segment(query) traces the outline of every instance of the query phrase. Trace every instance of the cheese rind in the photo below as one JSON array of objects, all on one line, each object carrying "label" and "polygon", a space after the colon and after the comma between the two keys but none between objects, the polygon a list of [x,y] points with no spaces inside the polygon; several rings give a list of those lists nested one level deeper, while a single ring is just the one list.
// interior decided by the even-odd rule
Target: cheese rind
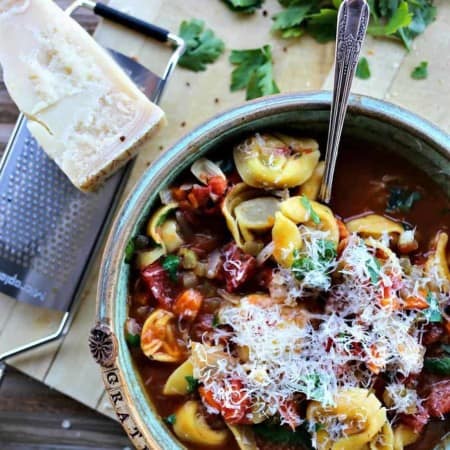
[{"label": "cheese rind", "polygon": [[0,0],[0,35],[9,37],[0,41],[0,62],[3,66],[5,83],[12,98],[28,119],[28,128],[44,149],[55,161],[77,187],[83,190],[92,190],[109,175],[133,157],[139,146],[165,122],[162,110],[147,99],[104,50],[89,35],[82,27],[50,0]]}]

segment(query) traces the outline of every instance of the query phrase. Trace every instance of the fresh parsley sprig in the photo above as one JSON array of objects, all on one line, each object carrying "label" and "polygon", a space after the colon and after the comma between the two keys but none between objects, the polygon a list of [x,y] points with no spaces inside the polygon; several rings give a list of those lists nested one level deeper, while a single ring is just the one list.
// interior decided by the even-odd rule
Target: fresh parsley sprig
[{"label": "fresh parsley sprig", "polygon": [[210,29],[205,28],[204,20],[193,19],[190,21],[183,21],[180,26],[179,33],[180,37],[186,42],[186,49],[179,61],[179,65],[183,67],[197,72],[206,70],[207,65],[216,61],[223,52],[225,47],[223,41],[215,35],[215,33]]},{"label": "fresh parsley sprig", "polygon": [[230,9],[235,12],[247,14],[251,14],[255,12],[259,8],[263,5],[264,0],[222,0],[228,7]]},{"label": "fresh parsley sprig", "polygon": [[231,75],[231,83],[230,87],[231,91],[246,89],[246,99],[248,100],[280,92],[273,76],[273,64],[270,44],[261,48],[242,50],[232,50],[229,60],[232,64],[236,66]]}]

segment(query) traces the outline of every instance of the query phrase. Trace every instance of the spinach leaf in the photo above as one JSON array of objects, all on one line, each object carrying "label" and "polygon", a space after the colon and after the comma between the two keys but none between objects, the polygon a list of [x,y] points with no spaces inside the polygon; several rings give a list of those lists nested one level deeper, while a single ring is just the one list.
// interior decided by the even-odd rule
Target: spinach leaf
[{"label": "spinach leaf", "polygon": [[180,259],[178,256],[174,255],[167,255],[164,259],[162,265],[162,267],[166,270],[168,274],[170,279],[173,281],[177,281],[177,273],[180,263]]},{"label": "spinach leaf", "polygon": [[195,378],[192,376],[186,376],[185,378],[188,384],[187,389],[187,391],[189,394],[194,392],[198,389],[199,383],[199,381]]},{"label": "spinach leaf", "polygon": [[367,58],[363,57],[359,60],[356,70],[356,74],[355,72],[356,77],[364,80],[369,79],[371,75],[369,64]]},{"label": "spinach leaf", "polygon": [[128,241],[128,242],[125,249],[125,263],[129,264],[131,262],[134,255],[135,249],[135,243],[133,238]]},{"label": "spinach leaf", "polygon": [[310,200],[304,195],[303,195],[300,200],[305,209],[308,211],[310,219],[315,223],[313,224],[319,224],[320,222],[320,218],[317,214],[312,207]]},{"label": "spinach leaf", "polygon": [[450,375],[450,357],[444,357],[440,358],[436,357],[428,357],[430,358],[425,358],[424,363],[424,368],[429,371],[435,373],[443,375]]},{"label": "spinach leaf", "polygon": [[256,435],[257,435],[266,440],[276,444],[281,444],[302,445],[306,449],[313,449],[310,436],[304,425],[300,426],[294,431],[284,426],[267,422],[263,422],[252,427]]},{"label": "spinach leaf", "polygon": [[386,211],[389,212],[401,212],[406,213],[410,211],[415,202],[421,199],[421,194],[416,191],[410,191],[409,189],[401,187],[392,187],[390,190],[390,194],[387,202]]}]

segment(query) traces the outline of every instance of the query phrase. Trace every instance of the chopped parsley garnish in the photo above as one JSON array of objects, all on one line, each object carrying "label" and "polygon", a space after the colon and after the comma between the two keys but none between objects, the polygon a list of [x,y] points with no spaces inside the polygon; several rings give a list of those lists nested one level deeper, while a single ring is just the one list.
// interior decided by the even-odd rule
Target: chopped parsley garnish
[{"label": "chopped parsley garnish", "polygon": [[370,278],[372,284],[376,284],[379,281],[380,277],[380,273],[381,265],[377,258],[373,257],[372,258],[372,259],[367,261],[366,264],[367,270],[369,274]]},{"label": "chopped parsley garnish", "polygon": [[229,60],[232,64],[237,66],[233,71],[231,75],[231,83],[230,87],[231,91],[246,89],[246,99],[248,100],[280,92],[278,87],[273,77],[273,71],[271,49],[270,44],[261,48],[245,50],[232,50]]},{"label": "chopped parsley garnish", "polygon": [[359,59],[359,61],[357,66],[355,75],[359,78],[365,80],[370,78],[371,74],[369,64],[367,58],[363,57]]},{"label": "chopped parsley garnish", "polygon": [[205,29],[205,23],[201,20],[193,19],[190,21],[183,21],[180,26],[179,33],[180,37],[186,42],[186,49],[179,61],[179,65],[196,72],[206,70],[207,64],[215,62],[223,52],[225,47],[223,41],[217,37],[211,29]]},{"label": "chopped parsley garnish", "polygon": [[222,0],[232,11],[240,13],[250,14],[254,13],[257,9],[261,7],[264,1],[265,0]]},{"label": "chopped parsley garnish", "polygon": [[430,358],[425,358],[424,363],[424,368],[429,371],[435,373],[443,375],[450,375],[450,357],[428,357]]},{"label": "chopped parsley garnish", "polygon": [[192,376],[186,376],[185,378],[188,384],[187,389],[187,393],[189,394],[193,393],[197,390],[199,385],[199,381],[195,378]]},{"label": "chopped parsley garnish", "polygon": [[336,36],[337,9],[327,8],[323,8],[315,13],[308,16],[308,20],[306,24],[306,30],[314,39],[320,43],[325,43],[334,40]]},{"label": "chopped parsley garnish", "polygon": [[310,218],[316,225],[320,223],[320,218],[314,210],[309,200],[306,196],[303,195],[300,200],[302,204],[308,212]]},{"label": "chopped parsley garnish", "polygon": [[390,194],[387,202],[386,209],[387,212],[401,212],[406,213],[410,211],[415,202],[421,199],[421,194],[416,191],[410,191],[409,189],[401,187],[392,187],[390,190]]},{"label": "chopped parsley garnish", "polygon": [[133,238],[128,241],[128,242],[125,249],[125,263],[127,263],[129,264],[132,260],[135,250],[135,243]]},{"label": "chopped parsley garnish", "polygon": [[254,432],[263,439],[276,444],[304,445],[302,448],[308,449],[313,449],[310,435],[303,424],[294,431],[284,426],[267,422],[266,422],[251,426]]},{"label": "chopped parsley garnish", "polygon": [[426,299],[429,305],[428,309],[424,310],[424,314],[428,321],[432,323],[437,323],[442,321],[442,316],[440,311],[439,304],[437,298],[435,294],[431,292],[428,292]]},{"label": "chopped parsley garnish", "polygon": [[164,420],[167,424],[174,425],[176,422],[176,415],[174,414],[172,414],[164,418]]},{"label": "chopped parsley garnish", "polygon": [[174,255],[167,255],[164,259],[162,265],[162,267],[166,270],[168,274],[170,279],[173,281],[177,281],[177,273],[180,263],[180,259],[178,256]]},{"label": "chopped parsley garnish", "polygon": [[415,67],[411,73],[411,78],[415,79],[416,80],[422,80],[427,78],[428,76],[428,62],[424,61],[423,61],[416,67]]},{"label": "chopped parsley garnish", "polygon": [[291,266],[292,271],[297,280],[302,281],[305,277],[307,272],[310,272],[319,268],[318,266],[331,262],[336,256],[336,249],[334,244],[332,241],[324,239],[317,239],[318,259],[317,263],[309,256],[301,254],[298,250],[294,250],[294,260]]},{"label": "chopped parsley garnish", "polygon": [[387,7],[385,10],[381,5],[387,1],[380,0],[379,2],[381,11],[386,14],[377,18],[376,14],[372,14],[372,18],[376,18],[373,24],[368,26],[368,33],[374,36],[389,36],[393,35],[403,28],[408,26],[412,20],[412,15],[409,11],[408,2],[406,1],[399,2],[395,0],[391,3],[396,4],[396,8]]}]

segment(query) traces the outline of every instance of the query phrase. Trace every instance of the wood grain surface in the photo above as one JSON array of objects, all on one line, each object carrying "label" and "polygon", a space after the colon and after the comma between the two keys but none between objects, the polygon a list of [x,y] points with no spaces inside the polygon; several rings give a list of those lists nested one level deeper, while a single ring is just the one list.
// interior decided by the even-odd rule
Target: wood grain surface
[{"label": "wood grain surface", "polygon": [[[170,124],[141,151],[124,195],[131,190],[139,177],[157,156],[183,135],[200,123],[228,108],[244,102],[244,91],[230,93],[229,88],[231,67],[228,61],[230,50],[257,47],[270,43],[273,47],[275,79],[283,92],[305,91],[331,87],[334,44],[320,45],[307,36],[297,40],[284,41],[270,34],[271,16],[281,8],[277,0],[266,0],[263,9],[251,16],[238,16],[232,13],[218,0],[110,0],[111,5],[176,32],[182,19],[201,18],[226,42],[225,54],[205,72],[195,73],[178,68],[168,86],[161,103]],[[368,81],[356,80],[352,91],[392,101],[415,112],[440,126],[448,132],[450,128],[450,91],[449,87],[450,59],[450,3],[446,0],[436,0],[438,19],[414,43],[413,50],[407,53],[402,46],[393,41],[368,39],[362,51],[370,62],[372,77]],[[69,333],[62,341],[14,359],[10,363],[22,371],[56,389],[105,414],[113,416],[112,408],[104,393],[99,371],[90,356],[86,345],[88,333],[94,321],[97,271],[93,271],[83,295],[82,301]],[[56,328],[60,315],[52,311],[42,310],[16,302],[0,294],[0,352],[41,336]],[[103,22],[94,34],[100,43],[135,57],[154,71],[160,74],[169,54],[169,50],[121,27]],[[0,81],[0,148],[4,147],[17,115],[17,111]],[[423,81],[412,80],[408,74],[422,60],[429,61],[430,78]],[[98,20],[89,11],[81,10],[75,16],[90,31],[94,30]],[[9,427],[19,426],[20,419],[9,401],[11,409],[11,421],[17,420],[16,425],[7,421]],[[0,391],[1,396],[8,387],[8,378]],[[58,0],[61,6],[68,6],[69,0]],[[45,401],[38,406],[45,412]],[[3,416],[8,414],[0,406]]]}]

